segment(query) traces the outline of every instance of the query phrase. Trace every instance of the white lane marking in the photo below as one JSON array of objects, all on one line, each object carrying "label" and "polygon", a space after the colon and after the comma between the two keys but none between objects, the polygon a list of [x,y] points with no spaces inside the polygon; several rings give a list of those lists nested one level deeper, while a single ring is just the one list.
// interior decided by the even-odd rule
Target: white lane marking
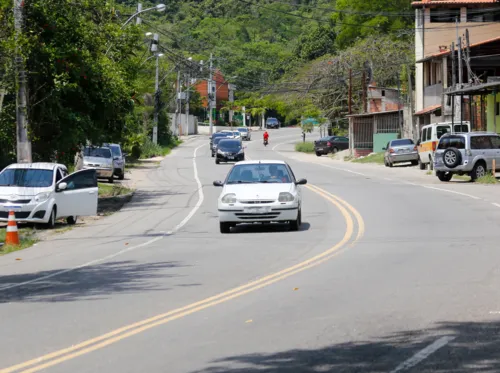
[{"label": "white lane marking", "polygon": [[319,163],[317,163],[318,165],[342,171],[366,177],[367,175],[363,173],[358,172],[347,169],[345,169],[328,165],[323,164]]},{"label": "white lane marking", "polygon": [[500,314],[500,311],[490,311],[489,314]]},{"label": "white lane marking", "polygon": [[64,270],[56,272],[55,273],[19,283],[0,287],[0,291],[6,290],[23,286],[49,279],[69,272],[87,267],[116,257],[126,253],[149,245],[175,233],[185,225],[193,217],[204,201],[204,195],[201,182],[198,175],[196,159],[198,150],[206,145],[206,144],[198,146],[194,151],[193,156],[194,177],[197,184],[199,200],[187,216],[179,224],[174,227],[172,231],[164,232],[160,232],[162,235],[141,244],[124,249],[108,256],[90,261],[81,265]]},{"label": "white lane marking", "polygon": [[500,204],[496,203],[492,203],[492,205],[493,205],[500,208]]},{"label": "white lane marking", "polygon": [[421,185],[423,187],[429,189],[441,191],[450,193],[465,196],[474,199],[478,200],[482,198],[468,194],[460,192],[434,187],[429,186]]},{"label": "white lane marking", "polygon": [[393,179],[389,178],[384,178],[384,180],[391,181],[393,181]]},{"label": "white lane marking", "polygon": [[427,358],[432,354],[449,343],[451,341],[455,339],[455,337],[449,336],[445,336],[440,338],[434,342],[418,352],[410,358],[402,363],[389,373],[395,373],[410,369],[418,364]]}]

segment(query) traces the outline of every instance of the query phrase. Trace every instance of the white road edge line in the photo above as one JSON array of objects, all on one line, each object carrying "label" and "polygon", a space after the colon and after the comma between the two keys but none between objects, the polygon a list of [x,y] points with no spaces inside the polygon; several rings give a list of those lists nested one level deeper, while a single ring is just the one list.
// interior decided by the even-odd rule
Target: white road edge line
[{"label": "white road edge line", "polygon": [[204,200],[204,195],[202,185],[198,175],[196,159],[198,150],[207,145],[205,144],[195,148],[193,155],[193,161],[194,177],[197,184],[199,198],[196,204],[190,212],[178,225],[174,227],[172,231],[164,232],[159,232],[164,234],[163,235],[152,239],[144,243],[121,250],[115,253],[102,258],[96,259],[75,267],[60,271],[55,273],[19,283],[0,287],[0,291],[2,291],[27,285],[52,278],[72,271],[80,269],[105,261],[134,250],[147,246],[173,234],[187,224],[201,206]]},{"label": "white road edge line", "polygon": [[464,193],[450,190],[434,187],[422,185],[419,186],[422,186],[424,188],[441,191],[459,195],[466,196],[470,198],[478,200],[482,198],[479,198],[479,197]]},{"label": "white road edge line", "polygon": [[492,203],[492,205],[493,205],[500,208],[500,204],[496,203]]},{"label": "white road edge line", "polygon": [[427,358],[432,354],[449,343],[451,341],[455,339],[456,337],[449,336],[445,336],[440,338],[434,342],[418,352],[410,358],[402,363],[389,373],[395,373],[410,369],[418,364]]}]

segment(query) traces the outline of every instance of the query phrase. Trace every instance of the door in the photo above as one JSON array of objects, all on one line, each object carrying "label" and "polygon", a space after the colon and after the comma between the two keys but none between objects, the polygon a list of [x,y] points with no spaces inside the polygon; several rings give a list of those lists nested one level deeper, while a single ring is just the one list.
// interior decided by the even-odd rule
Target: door
[{"label": "door", "polygon": [[471,145],[470,143],[471,148],[471,152],[475,163],[477,159],[485,159],[488,171],[492,169],[492,160],[495,156],[495,151],[492,147],[492,143],[490,140],[490,136],[470,136]]},{"label": "door", "polygon": [[496,167],[496,171],[499,171],[500,169],[500,136],[492,136],[491,139],[493,151],[495,155]]},{"label": "door", "polygon": [[62,179],[58,185],[63,182],[67,184],[66,190],[59,191],[56,185],[56,194],[55,196],[57,208],[57,217],[80,216],[91,216],[97,214],[98,192],[96,169],[86,169],[74,173]]},{"label": "door", "polygon": [[349,142],[348,138],[344,137],[339,137],[336,139],[338,146],[339,150],[345,150],[349,148]]}]

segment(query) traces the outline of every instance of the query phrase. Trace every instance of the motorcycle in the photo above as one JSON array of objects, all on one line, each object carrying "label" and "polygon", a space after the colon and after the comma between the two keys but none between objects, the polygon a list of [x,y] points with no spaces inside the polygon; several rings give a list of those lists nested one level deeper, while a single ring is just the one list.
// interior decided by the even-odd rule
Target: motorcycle
[{"label": "motorcycle", "polygon": [[268,144],[268,140],[266,139],[264,139],[264,145],[267,146]]}]

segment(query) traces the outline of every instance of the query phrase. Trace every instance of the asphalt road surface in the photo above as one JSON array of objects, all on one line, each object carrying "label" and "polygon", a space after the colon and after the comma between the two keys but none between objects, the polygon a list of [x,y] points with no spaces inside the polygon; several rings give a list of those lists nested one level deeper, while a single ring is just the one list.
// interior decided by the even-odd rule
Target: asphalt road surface
[{"label": "asphalt road surface", "polygon": [[383,178],[338,168],[324,167],[316,157],[295,155],[291,142],[301,140],[298,129],[271,130],[269,147],[264,147],[256,132],[245,149],[251,159],[287,159],[298,178],[306,177],[309,183],[303,187],[303,225],[299,232],[290,232],[285,225],[241,227],[226,236],[219,233],[216,200],[221,189],[211,186],[214,180],[223,179],[232,165],[216,165],[208,150],[208,139],[200,138],[181,145],[142,181],[135,199],[120,212],[83,228],[76,229],[24,251],[0,257],[0,372],[99,372],[114,373],[137,372],[228,373],[289,372],[500,372],[500,245],[500,209],[480,199],[405,183],[395,178]]}]

